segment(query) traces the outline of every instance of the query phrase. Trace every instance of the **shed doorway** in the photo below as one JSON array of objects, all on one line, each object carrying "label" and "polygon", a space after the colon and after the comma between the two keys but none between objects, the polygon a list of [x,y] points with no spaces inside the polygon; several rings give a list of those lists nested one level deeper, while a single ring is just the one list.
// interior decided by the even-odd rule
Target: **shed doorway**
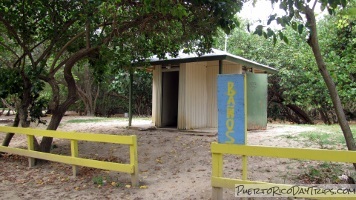
[{"label": "shed doorway", "polygon": [[179,71],[168,71],[166,72],[162,72],[162,101],[161,126],[164,127],[168,127],[177,128],[178,114],[178,101],[179,79]]}]

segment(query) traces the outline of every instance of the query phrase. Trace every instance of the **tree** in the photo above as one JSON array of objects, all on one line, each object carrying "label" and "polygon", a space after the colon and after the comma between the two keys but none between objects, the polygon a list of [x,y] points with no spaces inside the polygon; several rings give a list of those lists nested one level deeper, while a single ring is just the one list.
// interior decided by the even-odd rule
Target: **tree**
[{"label": "tree", "polygon": [[[346,7],[348,2],[345,0],[317,0],[313,1],[307,0],[271,0],[271,4],[279,3],[279,7],[287,13],[284,16],[270,15],[268,22],[275,21],[282,26],[291,26],[298,32],[302,33],[304,27],[307,28],[308,34],[307,42],[313,52],[316,63],[320,73],[328,89],[336,114],[340,126],[344,135],[348,149],[353,151],[356,150],[356,145],[349,125],[347,120],[334,82],[327,68],[319,43],[319,39],[316,19],[315,16],[315,9],[318,4],[321,6],[321,10],[327,9],[330,14],[335,14],[340,7]],[[256,30],[256,34],[263,35],[267,37],[272,37],[275,42],[278,36],[285,41],[288,41],[281,30],[277,34],[269,28],[265,31],[263,31],[263,26],[259,25]],[[299,26],[294,20],[298,20]],[[356,164],[354,164],[355,170],[356,168]]]},{"label": "tree", "polygon": [[[201,0],[181,1],[160,0],[130,1],[126,0],[94,1],[83,0],[79,1],[51,1],[43,0],[27,1],[15,1],[5,0],[0,2],[0,27],[1,33],[8,41],[0,44],[6,52],[11,52],[18,59],[10,65],[15,74],[15,79],[21,81],[21,86],[24,90],[15,92],[21,94],[24,105],[22,109],[27,111],[28,105],[34,102],[36,97],[30,94],[34,86],[40,85],[44,82],[50,85],[52,92],[52,97],[49,103],[49,108],[52,112],[52,117],[47,129],[56,130],[65,112],[77,99],[77,85],[72,72],[79,61],[97,57],[105,49],[116,54],[118,66],[130,66],[132,61],[142,61],[154,54],[163,56],[170,51],[174,56],[183,45],[189,50],[203,53],[209,50],[212,44],[212,39],[218,27],[228,31],[235,27],[234,14],[241,8],[242,3],[236,0],[222,1]],[[49,153],[53,138],[44,136],[40,144],[35,144],[35,149]],[[63,83],[66,89],[66,96],[61,96],[59,83]],[[26,113],[20,113],[20,116],[26,116]]]},{"label": "tree", "polygon": [[[337,123],[337,119],[333,108],[331,99],[314,60],[312,60],[313,54],[308,44],[304,42],[307,35],[306,31],[301,34],[294,31],[292,27],[285,27],[283,33],[289,40],[288,44],[277,41],[275,45],[271,45],[271,39],[267,40],[254,34],[250,34],[246,29],[248,23],[251,23],[247,21],[241,24],[241,29],[236,29],[232,31],[228,38],[227,47],[228,52],[274,67],[280,71],[276,74],[269,75],[268,96],[268,118],[287,120],[296,123],[306,123],[313,124],[315,119],[322,119],[326,124]],[[349,19],[346,20],[344,16],[326,16],[318,21],[319,33],[324,36],[320,39],[320,43],[327,64],[328,64],[331,76],[337,81],[337,87],[343,106],[348,118],[352,119],[356,104],[353,100],[356,94],[354,89],[356,86],[354,75],[356,61],[353,51],[355,45],[353,40],[355,32],[353,20]],[[215,47],[222,49],[224,48],[225,33],[221,33],[216,39]],[[339,22],[344,23],[343,28],[339,27]]]},{"label": "tree", "polygon": [[96,109],[96,103],[99,96],[100,91],[100,87],[98,83],[94,80],[94,76],[92,75],[92,71],[89,66],[89,62],[85,62],[80,68],[81,70],[77,73],[75,73],[78,79],[76,84],[79,97],[84,105],[85,109],[84,113],[88,116],[94,116]]},{"label": "tree", "polygon": [[[141,115],[151,115],[152,95],[152,74],[146,71],[146,69],[136,69],[133,73],[134,78],[133,81],[133,105],[134,113]],[[121,69],[117,74],[111,84],[112,90],[123,96],[128,97],[129,95],[129,87],[130,75],[129,70]]]}]

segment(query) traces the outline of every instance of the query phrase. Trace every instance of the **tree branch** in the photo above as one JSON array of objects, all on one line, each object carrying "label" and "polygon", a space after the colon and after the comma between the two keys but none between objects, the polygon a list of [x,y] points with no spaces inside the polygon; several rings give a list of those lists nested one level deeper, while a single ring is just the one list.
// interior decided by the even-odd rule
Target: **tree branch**
[{"label": "tree branch", "polygon": [[315,0],[314,4],[313,4],[312,9],[314,12],[315,8],[316,4],[317,4],[318,0]]},{"label": "tree branch", "polygon": [[50,71],[54,71],[52,70],[58,71],[54,69],[54,67],[56,64],[61,55],[62,55],[69,45],[71,44],[77,39],[84,34],[85,34],[85,31],[82,31],[66,43],[58,53],[55,58],[51,66]]},{"label": "tree branch", "polygon": [[[37,60],[36,62],[36,66],[41,60],[48,60],[45,58],[47,58],[51,55],[50,53],[56,43],[61,37],[61,36],[59,33],[55,38],[51,40],[51,44],[46,49]],[[66,32],[71,25],[76,21],[73,20],[71,21],[69,21],[64,24],[63,28],[59,31],[58,32],[62,33]],[[47,40],[48,39],[44,39],[43,42]],[[38,45],[42,43],[42,42],[38,44]],[[31,50],[33,50],[32,48]]]},{"label": "tree branch", "polygon": [[1,45],[11,52],[13,54],[19,59],[20,58],[19,55],[16,55],[18,54],[7,45],[4,43],[0,41],[0,45]]}]

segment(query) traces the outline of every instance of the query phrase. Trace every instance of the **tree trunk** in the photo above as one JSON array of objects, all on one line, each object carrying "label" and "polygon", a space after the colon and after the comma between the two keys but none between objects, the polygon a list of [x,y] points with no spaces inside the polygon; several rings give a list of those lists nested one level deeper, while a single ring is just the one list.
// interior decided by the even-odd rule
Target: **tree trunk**
[{"label": "tree trunk", "polygon": [[30,123],[30,121],[28,121],[28,110],[30,105],[32,101],[31,93],[32,85],[30,80],[23,71],[21,74],[23,81],[23,90],[20,102],[19,101],[19,106],[17,106],[18,110],[21,127],[29,127]]},{"label": "tree trunk", "polygon": [[[8,103],[7,102],[5,99],[1,98],[2,102],[3,105],[7,108],[9,109],[7,110],[15,110],[15,108],[13,107]],[[4,107],[3,110],[4,112]]]},{"label": "tree trunk", "polygon": [[[273,100],[270,101],[280,104],[283,108],[286,107],[293,111],[297,118],[293,117],[290,116],[292,116],[291,114],[287,112],[289,118],[296,123],[301,124],[301,123],[305,124],[314,124],[314,122],[312,118],[303,110],[299,107],[295,105],[291,104],[284,105],[283,102],[285,101],[281,94],[280,94],[277,92],[273,92],[273,93],[276,98]],[[302,122],[300,122],[299,118],[300,120],[301,118]],[[285,110],[287,110],[286,108]]]},{"label": "tree trunk", "polygon": [[[23,92],[20,101],[15,103],[17,112],[16,111],[15,119],[13,125],[13,127],[18,127],[20,123],[22,127],[29,127],[30,123],[30,121],[28,121],[28,109],[32,101],[31,94],[31,83],[24,73],[22,73],[23,81]],[[8,133],[5,138],[2,144],[4,146],[8,146],[10,143],[14,135],[14,133]],[[3,104],[7,105],[7,103],[3,98],[2,100]],[[6,106],[9,107],[10,112],[10,108],[14,110],[16,109],[14,108],[9,105]]]},{"label": "tree trunk", "polygon": [[[309,46],[311,47],[314,54],[317,65],[322,76],[325,82],[332,100],[334,108],[335,109],[338,121],[344,135],[348,149],[354,151],[356,150],[355,140],[354,139],[349,125],[347,121],[336,87],[326,67],[326,65],[321,54],[321,51],[318,42],[317,30],[315,16],[314,11],[308,7],[305,7],[305,12],[308,23],[310,27],[310,35],[308,41]],[[356,163],[354,163],[354,167],[356,170]]]},{"label": "tree trunk", "polygon": [[284,110],[286,118],[290,121],[295,122],[293,123],[301,124],[301,123],[298,117],[294,116],[291,112],[290,114],[290,109],[282,104],[282,109]]},{"label": "tree trunk", "polygon": [[314,122],[309,116],[309,115],[300,108],[298,106],[290,104],[287,104],[289,105],[285,105],[289,108],[304,122],[302,123],[310,124],[314,124]]},{"label": "tree trunk", "polygon": [[[54,111],[49,124],[47,127],[47,130],[56,130],[58,127],[60,123],[62,118],[63,118],[65,111],[63,112]],[[41,152],[45,152],[49,153],[51,149],[52,141],[53,143],[53,138],[51,137],[43,137],[39,147]]]},{"label": "tree trunk", "polygon": [[[2,146],[9,146],[10,143],[12,138],[13,138],[14,134],[15,133],[7,133],[5,139],[3,141]],[[15,117],[12,127],[18,127],[19,125],[20,120],[19,117],[19,113],[17,112],[15,116]]]},{"label": "tree trunk", "polygon": [[326,113],[321,109],[319,109],[319,111],[321,118],[325,124],[330,125],[331,123],[328,116],[327,117],[327,113]]},{"label": "tree trunk", "polygon": [[[77,98],[77,89],[75,80],[72,73],[72,69],[76,63],[83,58],[88,55],[93,51],[97,49],[97,47],[95,48],[83,49],[79,51],[72,56],[66,61],[64,69],[64,76],[66,83],[68,91],[67,98],[63,103],[59,104],[59,89],[58,84],[52,76],[46,80],[51,86],[52,90],[52,96],[51,109],[53,113],[51,120],[46,130],[56,130],[58,127],[65,113],[69,107],[76,102]],[[53,139],[52,137],[43,137],[40,146],[40,152],[50,152]]]},{"label": "tree trunk", "polygon": [[93,116],[95,115],[96,101],[97,98],[99,94],[98,95],[99,90],[99,86],[98,85],[98,89],[96,92],[95,97],[93,93],[95,92],[95,91],[93,87],[93,81],[92,74],[90,71],[89,67],[86,65],[85,67],[84,65],[83,76],[84,74],[82,88],[78,85],[77,84],[77,89],[79,96],[81,99],[85,107],[85,111],[87,116]]}]

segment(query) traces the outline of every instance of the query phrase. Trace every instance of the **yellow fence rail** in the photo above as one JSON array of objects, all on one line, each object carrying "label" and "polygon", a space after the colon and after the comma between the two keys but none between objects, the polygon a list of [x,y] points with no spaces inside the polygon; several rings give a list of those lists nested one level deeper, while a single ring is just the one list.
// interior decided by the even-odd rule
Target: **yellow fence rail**
[{"label": "yellow fence rail", "polygon": [[[214,142],[211,144],[212,162],[212,173],[211,184],[213,188],[212,195],[212,199],[223,199],[223,188],[235,188],[235,184],[260,184],[264,187],[269,186],[283,188],[289,188],[293,185],[271,183],[247,180],[247,156],[258,156],[267,157],[284,158],[306,160],[328,161],[335,162],[356,163],[356,152],[354,151],[333,150],[317,149],[284,148],[280,147],[255,146],[227,144],[221,144]],[[223,177],[223,154],[241,155],[243,156],[242,163],[242,179],[232,179]],[[346,195],[337,195],[343,197],[356,199],[356,194],[350,195],[344,194]],[[319,197],[321,198],[308,197],[315,199],[335,199],[335,197]]]},{"label": "yellow fence rail", "polygon": [[[137,137],[133,135],[131,136],[124,136],[101,134],[87,133],[69,132],[24,128],[10,127],[0,126],[0,133],[9,133],[22,134],[27,136],[27,143],[28,149],[23,149],[11,147],[0,146],[0,152],[4,152],[29,157],[29,167],[34,167],[34,158],[57,162],[73,165],[73,176],[76,176],[78,172],[78,166],[83,166],[113,171],[117,171],[131,174],[131,181],[133,186],[138,186],[139,184],[138,172]],[[125,164],[102,161],[87,159],[78,157],[78,141],[102,142],[109,143],[129,145],[130,147],[130,164]],[[71,146],[71,156],[59,155],[34,151],[34,136],[43,136],[70,140]]]}]

